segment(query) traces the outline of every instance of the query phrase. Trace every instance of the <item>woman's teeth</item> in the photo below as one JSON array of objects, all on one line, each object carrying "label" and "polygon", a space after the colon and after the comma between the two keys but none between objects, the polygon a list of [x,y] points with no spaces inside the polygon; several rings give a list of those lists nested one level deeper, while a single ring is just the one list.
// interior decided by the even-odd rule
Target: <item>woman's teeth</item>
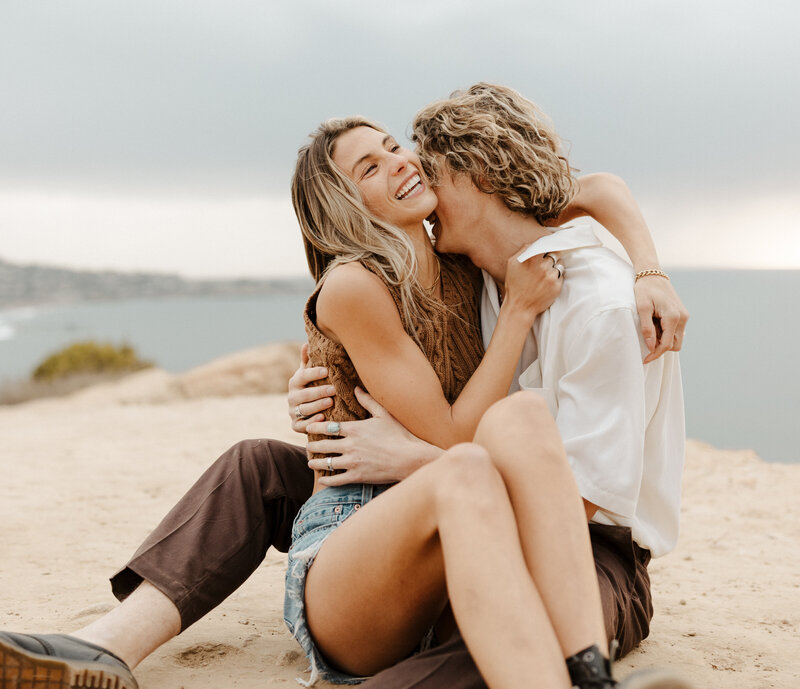
[{"label": "woman's teeth", "polygon": [[416,188],[421,182],[420,176],[416,174],[397,192],[396,197],[398,200],[402,200],[410,195]]}]

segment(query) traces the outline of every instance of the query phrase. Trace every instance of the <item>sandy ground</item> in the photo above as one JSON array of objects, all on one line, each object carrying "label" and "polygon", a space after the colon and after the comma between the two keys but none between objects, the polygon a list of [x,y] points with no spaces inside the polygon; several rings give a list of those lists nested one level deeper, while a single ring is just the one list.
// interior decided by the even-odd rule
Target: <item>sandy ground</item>
[{"label": "sandy ground", "polygon": [[[22,631],[70,631],[96,618],[115,604],[106,579],[124,563],[142,539],[212,460],[238,439],[262,436],[299,441],[289,427],[283,395],[188,399],[165,395],[166,373],[151,371],[63,399],[39,400],[0,411],[0,628]],[[800,686],[800,499],[800,466],[765,464],[750,451],[725,452],[690,441],[687,459],[681,541],[676,551],[651,565],[656,613],[650,638],[617,666],[623,677],[632,667],[679,666],[702,687],[760,688]],[[136,671],[142,689],[297,686],[294,678],[304,673],[305,662],[282,622],[284,556],[271,551],[260,570],[220,608],[147,659]]]}]

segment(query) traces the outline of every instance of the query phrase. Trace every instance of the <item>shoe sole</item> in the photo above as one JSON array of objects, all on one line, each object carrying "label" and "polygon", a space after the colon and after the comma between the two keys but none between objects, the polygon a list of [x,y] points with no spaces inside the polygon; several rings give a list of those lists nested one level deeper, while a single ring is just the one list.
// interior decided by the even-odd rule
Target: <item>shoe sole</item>
[{"label": "shoe sole", "polygon": [[138,689],[138,685],[133,677],[117,673],[108,664],[74,661],[33,653],[0,640],[0,689]]},{"label": "shoe sole", "polygon": [[692,684],[682,677],[668,670],[654,670],[650,671],[642,671],[626,679],[620,683],[620,689],[696,689],[695,685]]}]

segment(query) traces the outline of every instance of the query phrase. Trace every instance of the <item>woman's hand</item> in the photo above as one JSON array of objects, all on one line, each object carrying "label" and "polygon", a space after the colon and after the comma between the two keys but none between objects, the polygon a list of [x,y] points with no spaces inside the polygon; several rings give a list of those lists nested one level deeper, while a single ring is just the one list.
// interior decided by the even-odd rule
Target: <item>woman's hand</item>
[{"label": "woman's hand", "polygon": [[519,308],[529,315],[532,324],[536,316],[550,307],[560,293],[563,285],[563,269],[556,268],[557,260],[552,254],[534,256],[520,264],[518,257],[528,247],[525,247],[508,260],[504,286],[503,304],[515,308]]},{"label": "woman's hand", "polygon": [[309,367],[308,346],[305,342],[301,349],[301,364],[289,380],[287,400],[292,429],[299,433],[308,433],[308,425],[313,422],[323,421],[325,417],[320,412],[331,407],[333,403],[332,397],[337,393],[333,385],[326,385],[308,386],[313,382],[323,380],[327,377],[327,369],[323,367]]},{"label": "woman's hand", "polygon": [[[416,437],[409,432],[366,392],[356,386],[355,391],[358,402],[372,415],[368,420],[340,422],[338,436],[309,442],[307,448],[308,452],[326,454],[340,454],[331,459],[333,468],[341,473],[320,477],[320,483],[327,486],[343,485],[351,483],[367,483],[378,484],[393,483],[404,479],[420,467],[440,455],[442,450]],[[329,434],[327,423],[311,422],[307,426],[307,432],[322,435]],[[326,471],[328,458],[309,460],[309,468]]]},{"label": "woman's hand", "polygon": [[658,359],[665,351],[680,351],[689,314],[669,280],[657,275],[640,277],[635,283],[634,289],[643,337],[649,353],[644,360],[644,364]]}]

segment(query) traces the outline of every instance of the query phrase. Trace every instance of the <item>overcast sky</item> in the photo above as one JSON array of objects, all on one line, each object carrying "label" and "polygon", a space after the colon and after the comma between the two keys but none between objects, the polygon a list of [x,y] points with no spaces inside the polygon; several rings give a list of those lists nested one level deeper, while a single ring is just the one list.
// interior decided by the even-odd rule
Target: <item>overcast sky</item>
[{"label": "overcast sky", "polygon": [[179,271],[187,275],[302,275],[306,269],[287,191],[297,149],[318,122],[330,116],[361,113],[378,120],[402,137],[415,111],[429,101],[482,79],[513,86],[545,108],[568,143],[572,162],[584,172],[610,170],[625,178],[640,201],[667,266],[800,267],[800,91],[799,4],[788,0],[672,0],[668,2],[584,0],[549,2],[500,0],[493,3],[416,0],[390,4],[356,0],[279,2],[139,0],[4,0],[0,5],[0,258],[93,267]]}]

